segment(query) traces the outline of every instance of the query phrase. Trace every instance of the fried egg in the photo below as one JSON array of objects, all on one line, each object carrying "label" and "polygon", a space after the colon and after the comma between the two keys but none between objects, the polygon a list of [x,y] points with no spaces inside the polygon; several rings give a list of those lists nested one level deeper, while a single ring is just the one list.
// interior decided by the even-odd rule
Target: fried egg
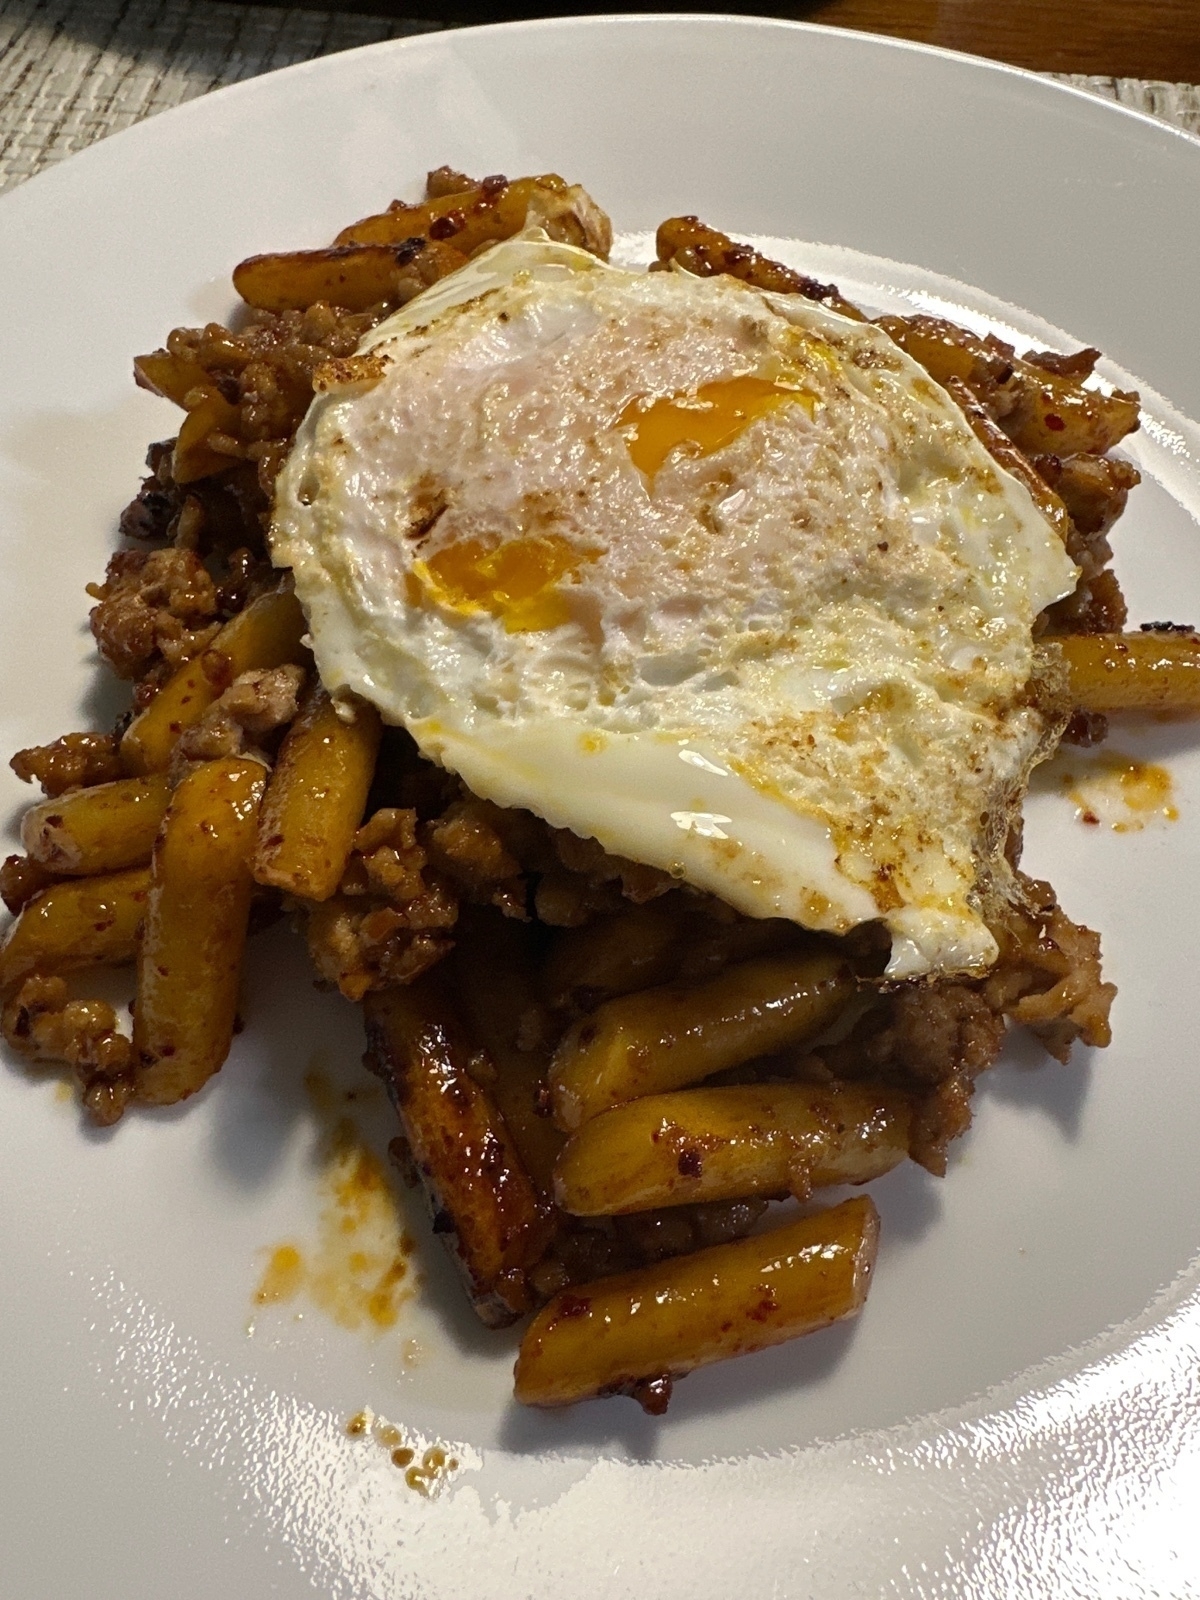
[{"label": "fried egg", "polygon": [[730,278],[620,269],[572,247],[529,236],[498,244],[379,324],[350,361],[330,363],[278,481],[272,545],[275,562],[292,568],[325,686],[363,696],[481,797],[520,808],[715,895],[752,917],[783,917],[836,935],[875,920],[891,932],[890,978],[983,970],[998,953],[983,916],[997,818],[1011,808],[1046,740],[1048,720],[1029,688],[1037,670],[1034,619],[1075,586],[1077,571],[1025,488],[993,462],[952,400],[880,330],[798,297],[762,292]]}]

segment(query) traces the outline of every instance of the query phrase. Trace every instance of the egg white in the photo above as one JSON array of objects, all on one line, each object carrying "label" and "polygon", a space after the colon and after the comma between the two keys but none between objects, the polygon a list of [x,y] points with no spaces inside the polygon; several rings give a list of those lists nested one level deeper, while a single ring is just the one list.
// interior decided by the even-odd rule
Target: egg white
[{"label": "egg white", "polygon": [[[480,796],[519,807],[718,895],[750,916],[783,916],[835,934],[879,918],[893,935],[889,977],[980,970],[997,955],[979,907],[987,821],[1013,802],[1047,731],[1029,695],[1037,613],[1073,588],[1078,573],[1024,487],[994,464],[951,399],[883,333],[798,297],[766,294],[730,279],[618,269],[569,246],[524,237],[497,245],[378,325],[361,347],[371,361],[327,373],[278,481],[272,555],[293,570],[324,683],[363,695]],[[757,417],[717,450],[676,449],[650,474],[632,460],[640,406],[764,372],[802,397]],[[556,621],[512,632],[512,614],[439,591],[429,574],[457,551],[548,539],[571,559],[554,587]]]}]

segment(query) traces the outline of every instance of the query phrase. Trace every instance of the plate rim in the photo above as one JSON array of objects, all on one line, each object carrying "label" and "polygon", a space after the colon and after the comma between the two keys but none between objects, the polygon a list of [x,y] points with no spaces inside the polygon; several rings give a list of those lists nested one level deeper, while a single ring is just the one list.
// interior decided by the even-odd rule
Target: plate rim
[{"label": "plate rim", "polygon": [[484,39],[501,35],[626,27],[716,27],[797,33],[833,38],[984,69],[1102,109],[1102,114],[1117,114],[1149,130],[1178,140],[1200,153],[1200,133],[1193,133],[1145,111],[1108,98],[1049,74],[986,56],[896,36],[812,21],[727,12],[606,12],[594,14],[525,18],[460,27],[446,26],[354,46],[278,67],[199,94],[95,140],[92,144],[58,159],[0,194],[0,208],[35,185],[117,144],[127,148],[150,126],[168,118],[178,123],[218,97],[224,104],[258,88],[264,81],[306,74],[328,62],[437,48],[450,38]]},{"label": "plate rim", "polygon": [[[689,13],[682,16],[666,13],[618,15],[583,18],[526,19],[519,22],[488,24],[475,28],[414,35],[394,40],[380,41],[336,54],[360,57],[372,52],[379,54],[390,48],[412,50],[419,46],[430,48],[428,41],[450,32],[474,35],[486,35],[527,30],[545,30],[583,26],[588,29],[613,22],[684,24],[702,23],[706,26],[723,23],[734,23],[758,29],[764,27],[819,34],[841,40],[852,37],[893,46],[917,53],[950,58],[957,63],[968,62],[995,69],[1019,79],[1030,79],[1049,88],[1065,90],[1072,95],[1126,114],[1157,129],[1177,133],[1200,149],[1200,140],[1135,109],[1103,100],[1083,89],[984,58],[901,40],[823,25],[775,19]],[[172,109],[173,112],[194,114],[201,103],[237,90],[251,91],[253,87],[276,76],[313,70],[334,57],[321,57],[309,62],[300,62],[196,98]],[[126,134],[146,136],[145,131],[150,125],[160,123],[163,113],[101,141],[87,150],[79,152],[39,174],[37,178],[51,178],[60,168],[66,170],[73,163],[78,164]],[[1033,1386],[1024,1381],[1027,1373],[1014,1374],[1012,1383],[1019,1383],[1022,1396],[1028,1394]],[[20,184],[3,199],[9,200],[27,188],[33,179]],[[1163,1327],[1167,1319],[1155,1313],[1152,1323],[1154,1330]],[[1155,1309],[1155,1302],[1142,1313],[1148,1317]]]}]

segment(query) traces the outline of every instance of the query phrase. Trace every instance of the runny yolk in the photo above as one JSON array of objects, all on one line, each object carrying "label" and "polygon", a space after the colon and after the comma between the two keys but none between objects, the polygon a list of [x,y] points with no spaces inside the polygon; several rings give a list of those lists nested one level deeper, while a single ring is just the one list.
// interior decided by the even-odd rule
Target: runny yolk
[{"label": "runny yolk", "polygon": [[439,604],[462,613],[484,610],[501,619],[507,632],[514,633],[553,628],[570,620],[570,607],[557,585],[585,560],[595,560],[595,554],[584,555],[557,534],[513,539],[492,548],[473,538],[448,545],[425,561],[413,562],[413,571],[427,595]]},{"label": "runny yolk", "polygon": [[653,478],[674,450],[685,445],[691,454],[708,455],[728,444],[757,419],[789,404],[798,403],[813,417],[817,398],[801,388],[750,375],[703,384],[692,394],[659,398],[647,406],[642,400],[633,400],[621,415],[618,426],[629,427],[628,446],[631,460],[648,477]]},{"label": "runny yolk", "polygon": [[[595,560],[598,552],[584,554],[558,535],[519,537],[491,547],[478,539],[457,540],[425,560],[414,561],[412,571],[417,582],[410,597],[415,605],[426,599],[464,614],[483,610],[501,619],[507,632],[516,633],[554,628],[570,620],[570,608],[559,584],[585,561]],[[629,429],[629,452],[636,467],[652,478],[675,448],[686,445],[693,454],[708,455],[734,439],[756,419],[789,404],[800,403],[812,417],[817,402],[813,395],[795,386],[749,375],[702,385],[692,394],[629,403],[618,424]]]}]

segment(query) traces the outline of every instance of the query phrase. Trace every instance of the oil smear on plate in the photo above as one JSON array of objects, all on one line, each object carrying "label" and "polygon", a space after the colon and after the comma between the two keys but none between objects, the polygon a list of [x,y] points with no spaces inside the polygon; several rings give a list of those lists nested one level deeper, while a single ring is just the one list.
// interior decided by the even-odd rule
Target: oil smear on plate
[{"label": "oil smear on plate", "polygon": [[1164,766],[1142,761],[1112,749],[1091,753],[1072,753],[1068,758],[1060,754],[1057,777],[1061,791],[1075,806],[1078,819],[1088,827],[1106,827],[1117,833],[1137,832],[1147,827],[1176,821],[1179,815],[1171,774]]},{"label": "oil smear on plate", "polygon": [[[420,1282],[413,1260],[414,1242],[406,1228],[397,1196],[382,1161],[365,1141],[346,1108],[350,1096],[333,1089],[319,1073],[310,1073],[304,1083],[323,1130],[318,1155],[319,1215],[315,1240],[306,1244],[287,1239],[267,1249],[265,1264],[253,1293],[255,1310],[307,1301],[344,1328],[378,1335],[396,1328],[404,1304],[414,1297]],[[411,1366],[421,1355],[414,1339],[405,1341],[401,1358]]]}]

